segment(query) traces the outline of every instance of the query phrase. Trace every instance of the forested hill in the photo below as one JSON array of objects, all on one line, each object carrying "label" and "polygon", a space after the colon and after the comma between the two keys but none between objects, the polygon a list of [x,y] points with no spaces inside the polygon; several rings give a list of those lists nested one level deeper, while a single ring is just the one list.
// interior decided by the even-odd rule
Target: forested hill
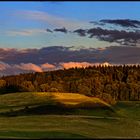
[{"label": "forested hill", "polygon": [[140,67],[139,65],[135,66],[129,66],[123,65],[125,66],[96,66],[84,68],[75,68],[60,70],[44,72],[40,73],[36,73],[22,74],[14,76],[9,76],[1,77],[0,80],[0,93],[2,94],[18,92],[33,91],[50,92],[54,92],[77,93],[84,94],[88,96],[94,96],[99,97],[104,100],[110,103],[113,103],[114,101],[125,100],[140,100]]}]

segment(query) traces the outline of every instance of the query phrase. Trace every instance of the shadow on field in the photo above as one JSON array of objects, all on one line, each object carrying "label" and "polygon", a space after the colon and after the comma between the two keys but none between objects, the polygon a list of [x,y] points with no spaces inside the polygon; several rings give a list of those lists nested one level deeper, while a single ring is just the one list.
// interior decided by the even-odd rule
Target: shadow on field
[{"label": "shadow on field", "polygon": [[82,110],[85,111],[83,110],[93,111],[94,108],[95,112],[97,110],[108,110],[109,112],[113,112],[113,110],[112,109],[105,106],[86,107],[82,106],[81,107],[79,106],[68,106],[64,104],[57,102],[59,103],[56,103],[52,105],[45,104],[32,107],[33,106],[26,106],[22,109],[18,110],[11,110],[7,112],[0,113],[0,116],[7,116],[9,117],[29,115],[48,115],[46,114],[51,115],[69,115],[78,114],[78,110]]},{"label": "shadow on field", "polygon": [[[8,133],[4,131],[2,131],[1,133],[0,131],[0,135],[4,137],[6,137],[4,136],[9,137],[5,139],[31,139],[29,138],[36,139],[50,139],[48,138],[55,139],[76,139],[74,138],[79,139],[84,139],[84,138],[88,139],[87,137],[79,134],[71,133],[67,132],[53,131],[9,131]],[[4,139],[3,137],[2,139]]]}]

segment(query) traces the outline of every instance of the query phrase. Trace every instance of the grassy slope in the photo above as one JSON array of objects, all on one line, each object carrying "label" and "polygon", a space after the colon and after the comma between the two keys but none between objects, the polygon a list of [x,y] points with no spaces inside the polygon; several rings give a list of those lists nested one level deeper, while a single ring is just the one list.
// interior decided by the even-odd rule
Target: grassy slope
[{"label": "grassy slope", "polygon": [[[108,108],[110,108],[110,106],[104,102],[96,98],[92,99],[78,94],[67,94],[59,93],[61,94],[56,93],[52,94],[48,93],[13,93],[15,94],[0,95],[0,112],[9,111],[11,107],[14,110],[22,110],[26,106],[30,106],[30,111],[34,111],[43,107],[49,104],[55,104],[59,101],[62,105],[67,105],[66,108],[73,107],[74,104],[75,108],[83,106],[93,105],[93,109],[76,109],[76,112],[72,112],[69,114],[76,114],[74,115],[60,115],[56,114],[50,115],[36,115],[36,112],[34,115],[26,116],[4,117],[0,117],[0,138],[59,138],[140,138],[140,121],[139,123],[140,117],[140,102],[118,102],[114,107],[116,114],[111,112],[110,109],[98,108],[94,108],[98,103],[102,106],[103,105]],[[118,120],[114,118],[119,117]],[[54,111],[59,110],[56,108]],[[95,116],[101,116],[96,118]]]},{"label": "grassy slope", "polygon": [[[101,108],[106,108],[105,112],[113,112],[109,109],[111,109],[111,106],[105,102],[97,98],[92,97],[88,97],[83,95],[71,93],[53,93],[33,92],[26,92],[24,93],[16,93],[12,94],[0,95],[0,112],[13,112],[21,110],[22,114],[27,114],[31,113],[34,114],[39,113],[44,114],[49,113],[56,114],[61,112],[62,113],[68,113],[69,115],[70,111],[73,115],[73,113],[80,114],[84,114],[84,112],[92,115],[92,112],[97,113],[96,109],[98,108],[96,107],[100,108],[98,112],[101,113],[100,110],[104,110]],[[94,109],[94,111],[89,111],[86,109]],[[28,106],[29,110],[24,108]],[[85,109],[84,111],[81,109]]]},{"label": "grassy slope", "polygon": [[30,105],[34,104],[47,102],[49,99],[53,99],[65,104],[72,105],[74,105],[85,102],[91,102],[96,104],[99,103],[105,105],[103,106],[108,106],[110,105],[103,101],[98,98],[93,97],[89,97],[84,95],[73,93],[54,93],[38,92],[24,92],[22,93],[18,93],[10,94],[0,95],[0,104],[2,105],[15,106],[19,106],[28,104]]}]

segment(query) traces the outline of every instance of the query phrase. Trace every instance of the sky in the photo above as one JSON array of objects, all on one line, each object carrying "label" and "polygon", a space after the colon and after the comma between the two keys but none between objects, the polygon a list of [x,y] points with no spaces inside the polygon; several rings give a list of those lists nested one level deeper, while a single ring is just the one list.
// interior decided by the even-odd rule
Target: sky
[{"label": "sky", "polygon": [[83,67],[102,64],[104,65],[140,64],[140,11],[140,2],[118,2],[97,2],[92,1],[88,2],[85,1],[81,2],[77,1],[77,2],[64,1],[58,2],[49,1],[43,2],[39,1],[25,2],[21,1],[17,2],[4,2],[0,2],[0,76],[32,72],[39,72],[74,67]]},{"label": "sky", "polygon": [[[98,21],[104,19],[125,19],[140,20],[139,12],[140,6],[140,2],[52,2],[54,1],[46,2],[22,2],[0,2],[0,48],[16,48],[20,49],[25,48],[40,48],[50,46],[75,46],[75,48],[86,47],[98,48],[99,47],[104,47],[112,45],[117,45],[117,42],[110,42],[102,40],[95,38],[90,39],[90,38],[86,36],[84,37],[71,33],[75,30],[80,28],[85,29],[89,29],[97,26],[88,22],[93,21]],[[46,29],[52,30],[65,27],[69,31],[68,33],[56,32],[47,32]],[[118,29],[122,27],[116,27]]]}]

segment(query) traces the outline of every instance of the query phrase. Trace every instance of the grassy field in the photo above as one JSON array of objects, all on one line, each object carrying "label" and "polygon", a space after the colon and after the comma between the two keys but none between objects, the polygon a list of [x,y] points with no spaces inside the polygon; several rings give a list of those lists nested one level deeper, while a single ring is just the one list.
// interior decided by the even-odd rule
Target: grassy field
[{"label": "grassy field", "polygon": [[111,106],[101,100],[97,98],[92,98],[77,94],[65,93],[15,93],[13,94],[0,95],[0,138],[22,138],[26,139],[45,138],[91,138],[140,138],[140,102],[119,102],[115,105]]},{"label": "grassy field", "polygon": [[105,106],[110,106],[110,105],[103,101],[98,98],[93,97],[89,97],[84,95],[73,93],[55,93],[37,92],[22,92],[20,93],[19,93],[0,95],[0,104],[4,106],[4,105],[11,106],[22,106],[27,105],[32,106],[30,105],[45,103],[51,101],[51,105],[52,103],[53,102],[58,101],[63,104],[71,106],[73,105],[77,105],[85,102],[94,103],[92,104],[97,105],[99,104]]},{"label": "grassy field", "polygon": [[3,114],[7,113],[8,114],[24,115],[35,114],[74,114],[82,113],[82,109],[87,109],[87,113],[89,109],[95,109],[100,108],[97,110],[99,110],[103,108],[107,111],[112,109],[110,105],[103,101],[98,98],[92,97],[86,97],[88,96],[72,93],[57,93],[33,92],[27,92],[23,93],[18,93],[10,94],[0,95],[0,116],[3,112]]}]

